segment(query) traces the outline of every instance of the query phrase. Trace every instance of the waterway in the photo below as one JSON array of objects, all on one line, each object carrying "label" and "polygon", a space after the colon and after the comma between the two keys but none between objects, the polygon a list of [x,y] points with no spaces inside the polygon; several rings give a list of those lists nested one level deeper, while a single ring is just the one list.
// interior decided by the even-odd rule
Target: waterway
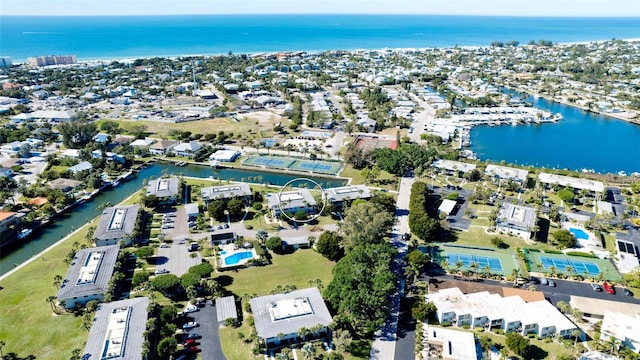
[{"label": "waterway", "polygon": [[527,95],[525,100],[534,106],[555,113],[560,113],[564,118],[556,123],[519,125],[487,126],[476,126],[471,131],[471,148],[481,160],[503,161],[515,164],[549,168],[578,170],[587,169],[602,173],[616,173],[623,170],[628,174],[640,171],[640,125],[585,111],[579,108]]},{"label": "waterway", "polygon": [[[48,247],[86,224],[100,214],[99,206],[106,202],[116,204],[122,201],[140,189],[144,180],[153,177],[158,177],[166,173],[191,177],[206,178],[213,177],[217,179],[236,181],[250,181],[278,185],[282,185],[299,176],[291,174],[266,172],[230,168],[214,169],[206,166],[188,165],[181,167],[164,163],[157,163],[141,170],[135,178],[121,184],[116,188],[109,188],[91,200],[78,206],[68,213],[59,217],[52,223],[35,233],[31,240],[20,245],[15,246],[0,253],[0,275],[4,274],[13,268],[39,253]],[[323,187],[332,187],[345,185],[346,181],[342,179],[307,177],[317,182]]]}]

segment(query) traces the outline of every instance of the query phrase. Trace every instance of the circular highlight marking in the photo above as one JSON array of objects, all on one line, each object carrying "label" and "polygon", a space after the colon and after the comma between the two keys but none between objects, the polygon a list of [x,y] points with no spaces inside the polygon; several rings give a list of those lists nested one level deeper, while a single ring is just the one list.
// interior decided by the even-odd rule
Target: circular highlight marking
[{"label": "circular highlight marking", "polygon": [[[324,190],[319,183],[311,179],[302,177],[300,178],[296,178],[289,181],[283,185],[277,195],[278,197],[278,209],[280,210],[280,214],[284,215],[288,219],[295,222],[302,223],[308,223],[316,219],[321,215],[324,210],[326,206],[326,195]],[[296,182],[300,182],[302,181],[306,181],[314,184],[315,186],[320,189],[322,202],[323,202],[322,207],[315,215],[308,219],[304,220],[298,220],[291,217],[282,209],[282,202],[281,197],[284,189],[291,184]]]}]

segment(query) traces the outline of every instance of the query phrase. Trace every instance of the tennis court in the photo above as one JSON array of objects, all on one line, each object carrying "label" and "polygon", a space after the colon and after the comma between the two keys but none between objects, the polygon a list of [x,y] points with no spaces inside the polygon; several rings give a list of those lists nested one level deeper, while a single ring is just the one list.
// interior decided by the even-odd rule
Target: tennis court
[{"label": "tennis court", "polygon": [[553,258],[545,256],[540,256],[540,260],[542,265],[545,270],[549,270],[552,265],[559,270],[565,270],[569,267],[573,269],[577,273],[579,273],[591,276],[597,276],[600,272],[600,268],[594,263],[586,261],[580,260],[572,260],[568,258]]},{"label": "tennis court", "polygon": [[370,137],[360,136],[355,140],[355,145],[364,152],[370,152],[378,148],[388,148],[394,150],[397,148],[398,144],[396,140],[387,139],[374,137]]},{"label": "tennis court", "polygon": [[525,254],[531,272],[551,273],[552,267],[558,274],[562,274],[566,276],[572,276],[579,275],[585,278],[595,278],[602,275],[607,281],[619,281],[621,277],[608,259],[590,258],[560,254],[545,253],[537,251],[531,251],[531,249],[526,249]]},{"label": "tennis court", "polygon": [[464,254],[451,253],[447,253],[447,257],[449,264],[455,264],[459,261],[463,263],[463,267],[469,268],[472,263],[477,263],[479,269],[489,266],[492,271],[498,272],[502,272],[503,268],[500,259],[495,257],[489,257]]},{"label": "tennis court", "polygon": [[315,161],[311,160],[304,160],[292,158],[275,156],[252,155],[242,161],[243,165],[277,169],[287,169],[295,171],[337,175],[340,171],[342,167],[342,162]]},{"label": "tennis court", "polygon": [[456,268],[456,264],[462,263],[461,270],[469,270],[472,263],[479,264],[475,272],[484,272],[485,268],[489,268],[491,273],[506,276],[510,275],[517,267],[515,259],[513,254],[491,250],[491,249],[474,248],[457,245],[455,246],[439,245],[432,255],[435,261],[442,263],[446,260],[449,269]]}]

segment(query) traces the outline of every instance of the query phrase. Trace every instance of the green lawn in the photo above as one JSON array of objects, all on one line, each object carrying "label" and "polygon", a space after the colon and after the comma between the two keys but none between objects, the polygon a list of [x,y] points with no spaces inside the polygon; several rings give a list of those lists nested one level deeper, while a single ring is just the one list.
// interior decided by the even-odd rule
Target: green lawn
[{"label": "green lawn", "polygon": [[[557,358],[560,354],[565,353],[571,354],[574,348],[569,348],[562,343],[552,341],[550,342],[546,342],[542,340],[534,339],[529,339],[534,351],[529,357],[531,359],[542,359]],[[506,346],[506,338],[504,335],[500,335],[487,331],[482,332],[475,332],[477,337],[487,336],[490,337],[494,344],[499,344],[503,347]],[[466,330],[460,329],[464,331],[472,332],[472,330]],[[577,347],[580,347],[579,343]]]}]

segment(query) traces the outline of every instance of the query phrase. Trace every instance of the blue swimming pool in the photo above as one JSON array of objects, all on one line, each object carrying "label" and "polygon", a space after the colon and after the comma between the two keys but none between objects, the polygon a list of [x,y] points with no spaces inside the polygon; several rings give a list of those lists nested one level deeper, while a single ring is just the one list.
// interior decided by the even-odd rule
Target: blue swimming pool
[{"label": "blue swimming pool", "polygon": [[579,240],[587,240],[589,239],[589,235],[584,231],[582,229],[576,228],[569,228],[569,231]]},{"label": "blue swimming pool", "polygon": [[227,253],[227,251],[224,250],[219,253],[222,255],[228,254]]},{"label": "blue swimming pool", "polygon": [[242,252],[237,252],[224,258],[224,262],[226,266],[239,264],[241,260],[252,258],[253,256],[253,252],[251,251],[240,251]]}]

